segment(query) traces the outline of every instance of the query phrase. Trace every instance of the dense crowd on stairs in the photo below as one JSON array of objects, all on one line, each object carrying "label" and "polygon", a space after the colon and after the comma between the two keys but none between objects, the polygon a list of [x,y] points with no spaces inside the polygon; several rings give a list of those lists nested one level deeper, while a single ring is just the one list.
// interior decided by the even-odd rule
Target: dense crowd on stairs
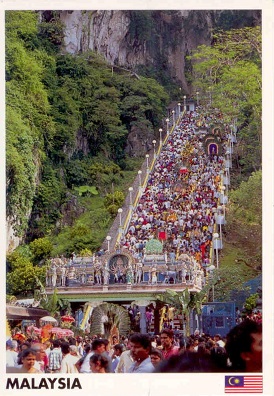
[{"label": "dense crowd on stairs", "polygon": [[[162,240],[165,253],[172,262],[182,254],[187,254],[195,259],[202,266],[209,265],[209,255],[214,227],[214,208],[217,208],[221,181],[220,174],[224,166],[224,157],[220,155],[208,155],[205,151],[203,140],[209,122],[221,122],[219,114],[212,114],[203,119],[204,127],[204,132],[197,126],[198,120],[201,125],[202,115],[196,111],[186,113],[166,140],[155,162],[155,166],[149,175],[147,184],[134,211],[128,228],[120,243],[122,248],[128,250],[135,258],[143,260],[146,250],[146,243],[153,238]],[[225,146],[225,135],[221,143]]]}]

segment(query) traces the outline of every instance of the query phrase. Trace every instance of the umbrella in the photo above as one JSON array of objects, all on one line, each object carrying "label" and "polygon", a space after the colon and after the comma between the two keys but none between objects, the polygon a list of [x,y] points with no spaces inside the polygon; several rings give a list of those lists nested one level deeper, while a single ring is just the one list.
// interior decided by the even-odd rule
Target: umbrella
[{"label": "umbrella", "polygon": [[75,320],[72,316],[66,315],[65,315],[61,317],[61,320],[64,322],[70,322],[70,323],[75,321]]},{"label": "umbrella", "polygon": [[45,316],[39,319],[41,320],[39,321],[44,322],[53,323],[57,323],[57,320],[54,318],[50,316]]},{"label": "umbrella", "polygon": [[27,333],[32,333],[32,332],[36,334],[41,334],[41,329],[34,326],[28,326],[27,329]]},{"label": "umbrella", "polygon": [[54,328],[50,329],[50,332],[57,335],[58,336],[70,336],[74,335],[73,331],[68,329],[64,329],[57,327],[52,327]]}]

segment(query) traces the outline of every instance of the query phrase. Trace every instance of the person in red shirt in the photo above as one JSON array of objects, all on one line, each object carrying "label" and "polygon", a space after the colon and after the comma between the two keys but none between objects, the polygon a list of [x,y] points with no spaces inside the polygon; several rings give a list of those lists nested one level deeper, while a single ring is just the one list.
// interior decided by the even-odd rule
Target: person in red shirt
[{"label": "person in red shirt", "polygon": [[179,347],[173,345],[174,341],[174,334],[172,329],[163,329],[160,334],[160,338],[162,347],[163,348],[162,351],[163,359],[166,359],[173,355],[175,355],[179,353]]}]

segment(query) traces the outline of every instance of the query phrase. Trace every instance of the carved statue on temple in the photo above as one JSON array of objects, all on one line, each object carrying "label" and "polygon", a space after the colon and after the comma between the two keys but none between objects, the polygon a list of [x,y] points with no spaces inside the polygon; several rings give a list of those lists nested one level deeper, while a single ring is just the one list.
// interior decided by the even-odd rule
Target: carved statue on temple
[{"label": "carved statue on temple", "polygon": [[138,262],[136,265],[135,279],[135,283],[141,283],[142,279],[143,271],[143,266],[142,262]]},{"label": "carved statue on temple", "polygon": [[130,263],[127,268],[126,276],[127,284],[132,284],[134,279],[134,275],[132,266],[131,265]]},{"label": "carved statue on temple", "polygon": [[151,282],[152,286],[153,284],[157,284],[157,269],[154,267],[152,267],[151,272]]},{"label": "carved statue on temple", "polygon": [[66,268],[64,264],[60,269],[61,271],[61,286],[65,286],[66,284],[67,269]]},{"label": "carved statue on temple", "polygon": [[103,274],[103,281],[104,285],[107,285],[109,282],[110,271],[109,270],[108,264],[106,263],[104,267]]},{"label": "carved statue on temple", "polygon": [[100,265],[96,265],[98,266],[95,266],[95,279],[97,284],[101,284],[102,282],[101,266]]},{"label": "carved statue on temple", "polygon": [[53,265],[51,269],[51,281],[52,287],[55,287],[56,286],[57,276],[57,269],[55,265]]}]

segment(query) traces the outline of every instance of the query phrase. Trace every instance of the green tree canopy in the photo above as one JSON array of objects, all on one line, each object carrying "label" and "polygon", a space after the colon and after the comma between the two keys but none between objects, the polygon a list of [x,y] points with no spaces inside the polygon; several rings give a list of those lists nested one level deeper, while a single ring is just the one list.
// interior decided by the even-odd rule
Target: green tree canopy
[{"label": "green tree canopy", "polygon": [[258,172],[253,172],[247,181],[242,181],[238,189],[231,191],[230,197],[231,207],[231,215],[237,217],[237,219],[245,223],[250,224],[255,224],[262,225],[262,171],[256,171]]},{"label": "green tree canopy", "polygon": [[16,251],[7,256],[7,260],[8,266],[10,270],[7,274],[7,294],[18,296],[19,295],[21,296],[29,293],[32,294],[36,286],[36,277],[43,283],[45,282],[45,266],[40,267],[34,266],[30,260],[22,254]]},{"label": "green tree canopy", "polygon": [[262,51],[261,36],[261,30],[259,26],[249,28],[235,29],[228,31],[221,31],[214,34],[212,46],[201,46],[196,49],[190,57],[193,63],[193,67],[194,73],[193,82],[195,89],[199,91],[204,102],[209,104],[209,97],[211,98],[213,106],[219,108],[224,115],[224,119],[229,125],[236,119],[239,126],[238,145],[242,150],[241,160],[244,171],[248,173],[261,168],[261,127],[262,107],[261,98],[262,83],[261,60]]}]

